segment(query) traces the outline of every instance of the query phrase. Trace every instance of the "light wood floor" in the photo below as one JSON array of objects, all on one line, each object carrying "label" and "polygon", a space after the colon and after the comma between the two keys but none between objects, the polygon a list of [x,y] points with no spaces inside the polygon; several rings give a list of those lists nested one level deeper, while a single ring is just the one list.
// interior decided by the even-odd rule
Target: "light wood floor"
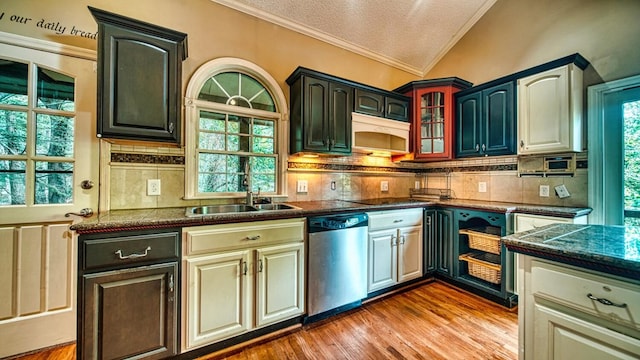
[{"label": "light wood floor", "polygon": [[[517,310],[506,308],[440,282],[433,282],[402,293],[369,303],[360,308],[326,321],[308,325],[298,330],[273,340],[246,348],[222,359],[234,360],[259,359],[355,359],[517,359]],[[31,360],[41,359],[56,360],[74,359],[75,344],[19,358]],[[212,359],[215,357],[204,357],[200,359]]]}]

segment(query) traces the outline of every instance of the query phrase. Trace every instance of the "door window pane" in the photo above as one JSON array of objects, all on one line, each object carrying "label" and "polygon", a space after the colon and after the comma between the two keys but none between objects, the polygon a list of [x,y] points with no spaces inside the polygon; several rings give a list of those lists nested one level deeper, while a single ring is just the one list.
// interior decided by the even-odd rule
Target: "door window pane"
[{"label": "door window pane", "polygon": [[63,157],[73,157],[74,149],[74,119],[69,117],[43,114],[36,114],[36,155]]},{"label": "door window pane", "polygon": [[634,101],[623,103],[624,139],[624,196],[625,224],[630,225],[640,225],[640,101]]},{"label": "door window pane", "polygon": [[26,154],[27,130],[27,112],[22,111],[4,110],[0,110],[0,154],[7,155],[19,155]]},{"label": "door window pane", "polygon": [[[75,121],[73,111],[75,111],[75,80],[67,75],[37,66],[24,64],[0,59],[0,155],[2,159],[0,166],[0,205],[15,205],[68,204],[73,202],[73,188]],[[36,98],[36,104],[28,103],[30,98]],[[16,105],[26,107],[20,111],[15,110]],[[30,83],[28,79],[34,79],[34,83]]]},{"label": "door window pane", "polygon": [[25,197],[26,179],[25,175],[26,171],[26,162],[24,161],[0,160],[0,205],[25,205]]},{"label": "door window pane", "polygon": [[38,67],[37,72],[37,101],[38,107],[58,110],[71,111],[75,111],[74,96],[74,79],[66,75],[50,70]]},{"label": "door window pane", "polygon": [[28,106],[28,65],[7,60],[0,59],[0,104],[15,105]]},{"label": "door window pane", "polygon": [[67,162],[50,162],[36,161],[35,195],[34,204],[65,204],[72,203],[73,197],[72,187],[73,177],[73,163]]}]

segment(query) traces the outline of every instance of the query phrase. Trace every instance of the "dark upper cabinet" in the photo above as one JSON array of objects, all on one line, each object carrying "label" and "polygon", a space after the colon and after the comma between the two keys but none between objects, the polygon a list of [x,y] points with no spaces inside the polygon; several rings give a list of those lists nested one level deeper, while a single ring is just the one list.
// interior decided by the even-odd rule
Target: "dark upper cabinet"
[{"label": "dark upper cabinet", "polygon": [[364,90],[365,89],[355,89],[355,106],[354,110],[357,112],[375,116],[383,117],[385,110],[385,98],[382,94]]},{"label": "dark upper cabinet", "polygon": [[507,155],[516,153],[515,122],[515,103],[516,99],[514,81],[476,90],[472,89],[456,94],[456,157],[488,156],[493,155]]},{"label": "dark upper cabinet", "polygon": [[387,118],[400,121],[409,122],[410,120],[410,100],[387,96],[385,99],[385,110],[384,117]]},{"label": "dark upper cabinet", "polygon": [[181,143],[181,87],[182,61],[187,57],[186,34],[88,7],[98,24],[98,116],[97,137]]},{"label": "dark upper cabinet", "polygon": [[290,120],[290,153],[308,152],[347,155],[351,154],[351,113],[353,109],[353,97],[354,91],[353,87],[321,77],[316,76],[312,73],[297,72],[287,80],[290,86],[290,105],[291,109]]},{"label": "dark upper cabinet", "polygon": [[360,113],[402,121],[409,122],[409,109],[410,103],[409,98],[390,93],[380,92],[376,92],[356,87],[355,90],[355,104],[354,111]]}]

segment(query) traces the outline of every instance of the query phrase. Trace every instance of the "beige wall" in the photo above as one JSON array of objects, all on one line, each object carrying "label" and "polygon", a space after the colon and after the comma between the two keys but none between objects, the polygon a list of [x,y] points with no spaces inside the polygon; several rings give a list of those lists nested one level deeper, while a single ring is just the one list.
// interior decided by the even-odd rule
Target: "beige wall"
[{"label": "beige wall", "polygon": [[[285,94],[289,93],[285,80],[298,65],[306,67],[385,89],[392,89],[416,78],[416,76],[309,37],[228,8],[208,0],[108,0],[1,0],[0,13],[6,13],[0,21],[0,31],[18,34],[91,49],[95,49],[95,40],[70,35],[72,26],[91,32],[97,32],[97,26],[86,6],[93,7],[180,31],[188,34],[188,58],[183,64],[183,79],[185,84],[198,67],[211,59],[228,56],[241,58],[256,63],[272,75],[280,84]],[[47,23],[59,23],[67,28],[64,34],[58,35],[54,32],[36,25],[42,18]],[[13,15],[32,19],[26,25],[10,20]]]},{"label": "beige wall", "polygon": [[591,62],[594,71],[585,71],[585,86],[640,74],[640,0],[498,0],[495,4],[425,77],[427,78],[457,76],[477,84],[485,82],[559,58],[578,52]]},{"label": "beige wall", "polygon": [[[209,60],[226,56],[243,58],[259,65],[276,79],[287,96],[289,91],[284,79],[299,65],[390,90],[416,78],[413,75],[219,5],[209,0],[61,0],[53,1],[31,0],[3,0],[0,4],[0,31],[12,33],[95,50],[95,40],[69,34],[72,27],[93,33],[97,30],[96,23],[87,9],[87,5],[187,33],[189,57],[183,64],[183,81],[185,85],[198,67]],[[428,74],[427,78],[458,76],[477,84],[577,52],[592,62],[594,71],[587,73],[586,85],[640,73],[640,0],[499,0],[490,10]],[[586,206],[586,173],[564,179],[518,178],[515,172],[453,172],[450,188],[456,198],[503,201],[518,201],[540,204],[578,206]],[[105,190],[112,209],[198,205],[201,201],[184,201],[184,166],[118,165],[110,167],[109,184]],[[392,174],[290,171],[288,175],[289,201],[406,196],[416,179],[413,175],[397,173]],[[564,182],[573,196],[562,201],[556,197],[542,198],[536,195],[539,184],[555,185]],[[157,197],[146,196],[143,185],[148,178],[162,179],[162,195]],[[141,146],[132,147],[133,152],[183,154],[182,149]],[[473,163],[501,164],[505,158],[453,161],[449,166],[475,165]],[[294,186],[298,179],[309,180],[311,192],[304,194],[297,194]],[[62,35],[36,25],[42,20],[47,24],[57,24],[66,29]],[[368,160],[355,156],[336,160],[367,165]],[[381,192],[379,186],[381,180],[389,180],[390,192]],[[487,193],[477,193],[478,181],[487,182]],[[17,22],[18,18],[32,18],[24,24]],[[398,166],[383,162],[372,166]],[[336,181],[336,191],[330,188],[331,181]],[[115,145],[116,150],[125,151],[125,146]],[[438,163],[429,165],[413,165],[443,167]],[[513,163],[515,158],[506,161]]]}]

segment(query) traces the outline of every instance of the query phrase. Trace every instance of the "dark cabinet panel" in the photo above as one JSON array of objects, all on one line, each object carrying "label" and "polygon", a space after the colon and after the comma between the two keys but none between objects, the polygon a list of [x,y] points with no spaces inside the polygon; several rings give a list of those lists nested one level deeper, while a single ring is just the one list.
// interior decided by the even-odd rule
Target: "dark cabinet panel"
[{"label": "dark cabinet panel", "polygon": [[116,271],[87,275],[83,276],[84,298],[85,306],[82,319],[83,323],[82,341],[83,347],[82,359],[120,359],[135,356],[150,359],[158,359],[177,354],[176,322],[177,306],[175,282],[177,278],[177,262],[157,266],[143,267],[126,271]]},{"label": "dark cabinet panel", "polygon": [[290,86],[290,107],[291,111],[290,120],[290,153],[308,152],[347,155],[351,154],[351,115],[354,104],[354,91],[353,87],[318,76],[300,72],[298,72],[287,80]]},{"label": "dark cabinet panel", "polygon": [[167,229],[166,231],[146,230],[109,233],[85,234],[79,235],[77,303],[78,307],[77,345],[76,350],[78,359],[113,359],[134,358],[157,359],[170,357],[178,353],[178,335],[179,283],[180,229]]},{"label": "dark cabinet panel", "polygon": [[457,120],[456,151],[456,157],[478,156],[480,152],[480,148],[481,104],[481,92],[460,96],[457,100],[457,107],[456,116]]},{"label": "dark cabinet panel", "polygon": [[410,100],[401,99],[390,97],[385,97],[385,110],[384,117],[400,121],[408,122],[410,119]]},{"label": "dark cabinet panel", "polygon": [[362,89],[356,88],[355,91],[355,106],[354,111],[370,115],[375,116],[383,117],[385,110],[385,97],[381,94],[368,91]]},{"label": "dark cabinet panel", "polygon": [[450,210],[446,210],[437,210],[435,219],[436,223],[435,229],[437,242],[436,246],[437,252],[437,272],[448,277],[455,277],[455,272],[454,268],[455,262],[455,244],[453,234],[453,212]]},{"label": "dark cabinet panel", "polygon": [[437,263],[437,252],[436,245],[440,240],[436,236],[436,210],[426,210],[425,215],[424,228],[425,226],[424,241],[424,252],[423,261],[425,274],[429,274],[436,271]]},{"label": "dark cabinet panel", "polygon": [[331,123],[329,127],[330,131],[330,151],[346,153],[351,153],[352,129],[351,113],[353,108],[353,88],[339,83],[330,83],[329,86],[330,99],[329,104],[329,116]]},{"label": "dark cabinet panel", "polygon": [[402,121],[409,122],[409,108],[410,104],[409,99],[398,94],[394,94],[390,92],[378,92],[368,91],[361,88],[355,87],[355,102],[354,111],[360,113]]},{"label": "dark cabinet panel", "polygon": [[89,7],[98,24],[98,118],[97,133],[99,137],[170,142],[181,143],[181,86],[182,62],[186,57],[186,34],[131,19]]},{"label": "dark cabinet panel", "polygon": [[456,157],[486,156],[495,155],[507,155],[516,153],[515,125],[515,92],[513,80],[509,82],[482,89],[482,90],[461,93],[456,98],[456,123],[457,127],[456,144]]}]

